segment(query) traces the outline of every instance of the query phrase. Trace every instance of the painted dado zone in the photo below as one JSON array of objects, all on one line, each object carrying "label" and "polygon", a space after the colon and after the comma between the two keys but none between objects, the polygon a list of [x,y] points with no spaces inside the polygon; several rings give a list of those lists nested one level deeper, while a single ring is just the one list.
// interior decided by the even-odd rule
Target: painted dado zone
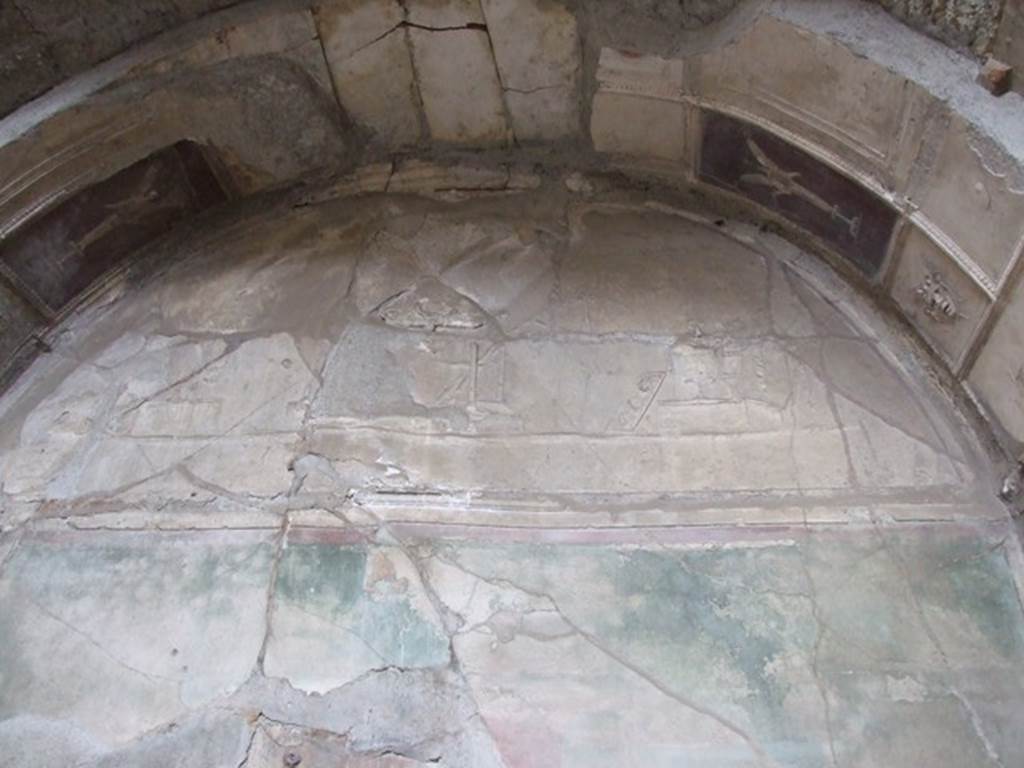
[{"label": "painted dado zone", "polygon": [[0,120],[0,346],[9,374],[25,364],[60,318],[153,249],[150,244],[171,226],[224,202],[304,181],[316,194],[428,191],[439,185],[510,188],[518,167],[624,175],[698,193],[715,206],[773,222],[907,319],[937,358],[968,388],[1012,451],[1024,441],[1024,288],[1019,286],[1024,233],[1024,100],[1015,92],[996,99],[974,83],[980,64],[904,26],[879,8],[861,2],[744,2],[699,30],[666,30],[639,5],[634,17],[611,16],[608,7],[540,0],[328,0],[318,3],[265,1],[241,3],[192,21],[76,76]]}]

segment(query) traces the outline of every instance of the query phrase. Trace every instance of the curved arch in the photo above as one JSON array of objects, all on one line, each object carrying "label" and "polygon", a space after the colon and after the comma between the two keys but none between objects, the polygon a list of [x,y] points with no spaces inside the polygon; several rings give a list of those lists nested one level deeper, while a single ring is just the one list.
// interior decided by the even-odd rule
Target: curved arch
[{"label": "curved arch", "polygon": [[[154,259],[135,269],[143,282],[100,313],[72,321],[68,331],[82,350],[70,361],[58,353],[8,397],[8,412],[29,418],[4,462],[4,493],[71,509],[90,498],[180,498],[188,485],[238,475],[252,451],[266,451],[255,476],[242,472],[223,492],[269,499],[304,485],[306,472],[334,486],[327,506],[341,504],[352,488],[410,493],[422,504],[421,489],[514,498],[617,496],[627,506],[645,498],[794,497],[928,500],[952,493],[957,503],[989,496],[994,483],[981,447],[964,434],[942,393],[912,361],[901,332],[871,318],[870,305],[779,237],[645,195],[599,187],[600,177],[545,180],[525,173],[510,187],[508,169],[491,170],[492,193],[480,168],[418,166],[381,176],[369,188],[391,186],[387,195],[309,197],[209,228],[198,242],[169,238],[157,279],[144,277]],[[288,406],[269,424],[258,417],[281,396]],[[263,384],[235,393],[235,377],[247,371]],[[228,462],[222,443],[241,453]],[[93,423],[97,438],[75,426]],[[629,456],[648,457],[632,470]]]},{"label": "curved arch", "polygon": [[[898,307],[954,376],[964,381],[1011,448],[1023,436],[1013,327],[1015,274],[1024,238],[1022,231],[1020,99],[1014,94],[995,101],[972,83],[976,65],[900,26],[880,11],[854,4],[745,3],[693,41],[666,46],[664,28],[638,14],[631,21],[549,3],[487,2],[483,7],[368,1],[316,5],[257,1],[211,15],[108,62],[10,115],[0,125],[5,173],[0,212],[7,237],[61,201],[176,141],[189,140],[205,146],[223,186],[232,196],[353,168],[365,159],[409,148],[419,153],[490,147],[558,167],[615,168],[634,176],[708,194],[771,219],[865,284],[885,305]],[[646,33],[657,54],[616,50],[615,43],[642,44]],[[8,266],[7,276],[31,298],[32,289]],[[61,307],[40,307],[48,318]],[[34,325],[28,318],[13,333]]]},{"label": "curved arch", "polygon": [[[903,331],[823,262],[755,224],[729,220],[681,195],[626,189],[617,177],[411,162],[367,169],[326,189],[225,208],[198,227],[173,232],[86,308],[67,317],[53,346],[0,400],[3,522],[0,626],[11,650],[0,662],[0,738],[18,744],[29,734],[69,762],[135,761],[210,749],[222,765],[281,760],[290,745],[304,756],[370,760],[386,749],[415,760],[477,766],[580,764],[600,748],[609,766],[660,756],[781,766],[882,758],[902,767],[906,750],[959,763],[1019,754],[997,715],[1021,695],[1013,684],[960,691],[966,702],[931,720],[932,697],[1006,673],[1024,654],[1014,580],[1012,525],[998,502],[986,452]],[[74,690],[52,696],[51,679],[76,680]]]}]

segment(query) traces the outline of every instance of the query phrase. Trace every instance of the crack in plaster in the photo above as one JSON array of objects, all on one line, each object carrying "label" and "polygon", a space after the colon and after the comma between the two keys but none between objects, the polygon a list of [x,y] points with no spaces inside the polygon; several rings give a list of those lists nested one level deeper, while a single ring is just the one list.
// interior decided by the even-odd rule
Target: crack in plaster
[{"label": "crack in plaster", "polygon": [[0,579],[3,579],[5,575],[4,571],[8,563],[12,561],[15,554],[21,545],[24,535],[24,528],[20,525],[13,530],[0,534],[0,541],[12,537],[13,543],[0,560]]},{"label": "crack in plaster", "polygon": [[[383,754],[391,754],[426,764],[438,762],[443,759],[451,739],[465,739],[464,727],[475,719],[482,719],[477,711],[470,712],[447,729],[442,722],[434,722],[413,741],[398,744],[393,737],[384,734],[378,739],[382,745],[358,747],[352,743],[353,731],[361,724],[357,720],[341,730],[327,724],[332,720],[335,703],[343,705],[345,695],[378,680],[385,681],[390,674],[410,679],[413,686],[430,678],[430,670],[404,668],[393,664],[366,671],[352,680],[323,693],[307,692],[296,688],[285,678],[267,677],[258,672],[246,682],[248,686],[274,687],[265,691],[266,700],[276,702],[279,709],[292,710],[300,708],[295,714],[300,715],[304,704],[313,703],[321,704],[323,709],[308,710],[304,717],[286,719],[269,715],[262,706],[250,718],[256,727],[262,722],[303,730],[328,734],[346,740],[349,753],[376,758]],[[245,706],[246,692],[244,687],[210,708],[244,713],[253,711]],[[456,677],[461,686],[452,692],[456,697],[469,694],[464,681]]]},{"label": "crack in plaster", "polygon": [[[257,722],[250,726],[251,732],[242,759],[237,764],[237,768],[243,768],[248,765],[251,752],[252,749],[259,731]],[[259,716],[262,717],[262,712]]]},{"label": "crack in plaster", "polygon": [[290,516],[285,513],[276,537],[274,554],[268,578],[268,584],[266,592],[266,602],[263,639],[256,659],[255,670],[258,674],[265,677],[264,665],[266,656],[273,630],[273,620],[276,604],[276,585],[281,561],[287,545],[287,540],[290,523]]},{"label": "crack in plaster", "polygon": [[822,617],[818,597],[817,590],[808,561],[808,554],[806,546],[801,549],[799,561],[808,587],[808,593],[805,597],[809,600],[816,629],[815,640],[811,657],[811,668],[823,707],[828,742],[829,754],[833,768],[838,768],[839,764],[837,756],[832,710],[827,687],[822,679],[820,669],[820,650],[827,626]]},{"label": "crack in plaster", "polygon": [[240,346],[240,341],[233,345],[229,341],[223,351],[201,365],[196,369],[173,382],[142,398],[137,402],[117,414],[121,419],[136,411],[143,406],[188,383],[202,374],[212,366],[225,358]]},{"label": "crack in plaster", "polygon": [[498,588],[511,588],[538,599],[546,600],[563,621],[580,637],[601,653],[625,669],[637,676],[662,694],[694,712],[714,721],[727,730],[740,737],[750,749],[760,765],[777,768],[777,763],[771,759],[757,740],[738,725],[727,718],[701,705],[669,687],[647,671],[632,663],[622,655],[608,648],[594,635],[566,616],[556,600],[549,594],[528,589],[508,579],[484,576],[456,561],[445,558],[446,563],[462,571],[466,574]]},{"label": "crack in plaster", "polygon": [[450,610],[438,594],[423,566],[421,559],[409,547],[401,537],[392,533],[388,523],[382,520],[369,509],[361,507],[377,524],[377,539],[385,538],[398,546],[412,566],[425,593],[440,622],[441,627],[446,636],[449,655],[449,667],[463,683],[467,695],[474,707],[475,713],[494,745],[494,751],[504,768],[508,768],[486,721],[481,712],[479,702],[463,668],[455,647],[454,640],[455,631],[450,625]]},{"label": "crack in plaster", "polygon": [[[948,656],[927,616],[917,591],[911,578],[911,572],[900,550],[899,544],[891,542],[885,535],[876,514],[872,513],[872,529],[888,556],[897,567],[907,585],[914,612],[930,642],[938,654],[942,665],[952,681],[954,670]],[[947,692],[955,698],[968,715],[972,728],[987,754],[1000,768],[1004,768],[1004,764],[989,738],[975,709],[951,682],[946,687]],[[994,546],[999,547],[1002,541]]]},{"label": "crack in plaster", "polygon": [[26,597],[26,601],[40,613],[62,626],[73,634],[81,638],[89,645],[94,648],[107,658],[119,666],[152,682],[171,683],[180,688],[181,680],[150,673],[133,666],[117,656],[89,634],[43,606],[33,599]]}]

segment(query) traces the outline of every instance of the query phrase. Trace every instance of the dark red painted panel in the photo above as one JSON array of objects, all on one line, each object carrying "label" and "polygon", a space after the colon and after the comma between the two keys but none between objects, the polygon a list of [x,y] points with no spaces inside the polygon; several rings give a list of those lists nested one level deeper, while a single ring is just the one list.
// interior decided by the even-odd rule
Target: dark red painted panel
[{"label": "dark red painted panel", "polygon": [[892,208],[866,188],[780,138],[744,121],[714,111],[704,111],[700,171],[700,179],[739,194],[781,215],[796,225],[819,237],[864,274],[874,277],[882,266],[890,238],[898,217]]},{"label": "dark red painted panel", "polygon": [[0,258],[16,280],[52,310],[59,310],[104,273],[119,265],[135,252],[144,253],[142,246],[168,230],[179,220],[223,200],[225,196],[198,146],[189,142],[182,142],[151,155],[105,180],[83,190],[17,231],[0,245]]}]

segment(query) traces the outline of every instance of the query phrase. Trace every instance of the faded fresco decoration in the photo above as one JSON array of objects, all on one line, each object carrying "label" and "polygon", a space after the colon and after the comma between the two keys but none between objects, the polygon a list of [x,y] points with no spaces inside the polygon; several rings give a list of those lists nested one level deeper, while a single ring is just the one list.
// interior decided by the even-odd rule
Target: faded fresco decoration
[{"label": "faded fresco decoration", "polygon": [[739,194],[779,214],[822,240],[861,272],[870,277],[875,276],[881,267],[897,216],[886,204],[863,187],[776,136],[743,121],[713,111],[704,111],[703,116],[703,141],[699,176],[704,181]]},{"label": "faded fresco decoration", "polygon": [[166,231],[178,221],[226,198],[199,147],[191,142],[180,142],[141,160],[110,177],[77,193],[14,234],[0,245],[0,259],[4,273],[27,294],[35,297],[50,313],[59,310],[97,278],[120,263],[136,249]]}]

